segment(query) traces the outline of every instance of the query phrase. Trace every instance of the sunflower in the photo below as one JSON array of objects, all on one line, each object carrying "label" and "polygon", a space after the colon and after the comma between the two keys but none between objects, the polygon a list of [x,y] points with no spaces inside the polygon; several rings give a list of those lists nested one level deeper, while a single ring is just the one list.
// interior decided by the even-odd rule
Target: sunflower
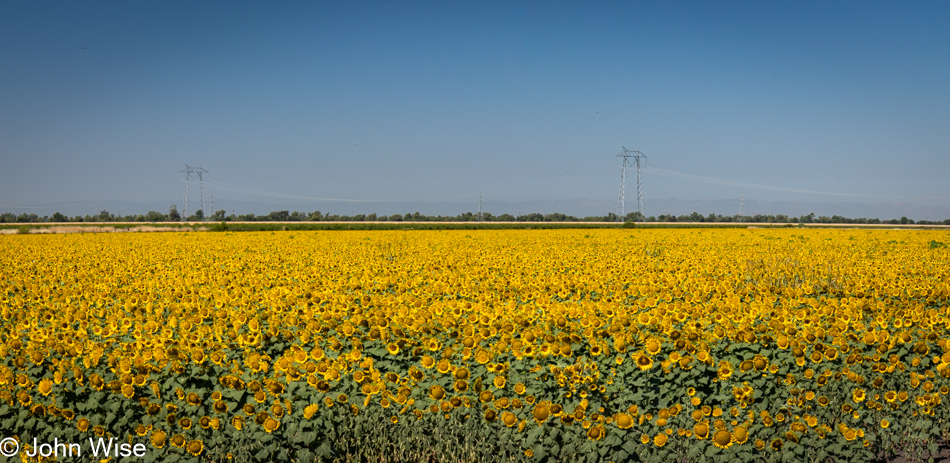
[{"label": "sunflower", "polygon": [[280,425],[280,422],[273,418],[274,417],[267,416],[264,420],[262,425],[264,429],[267,433],[270,433],[277,429]]},{"label": "sunflower", "polygon": [[44,379],[39,382],[38,389],[39,393],[44,396],[48,396],[52,391],[53,381],[48,379]]},{"label": "sunflower", "polygon": [[653,441],[655,446],[658,447],[664,447],[667,442],[668,438],[667,434],[662,433],[654,437]]},{"label": "sunflower", "polygon": [[181,448],[185,447],[186,439],[184,436],[180,434],[175,434],[171,439],[171,444],[176,447]]},{"label": "sunflower", "polygon": [[619,413],[614,416],[614,423],[621,429],[628,429],[633,426],[634,422],[633,418],[630,414],[626,413]]},{"label": "sunflower", "polygon": [[725,360],[720,362],[720,365],[718,371],[718,378],[723,381],[727,380],[733,375],[734,369],[731,363]]},{"label": "sunflower", "polygon": [[732,443],[733,436],[728,431],[724,430],[719,430],[713,435],[712,440],[715,446],[722,449],[729,447]]},{"label": "sunflower", "polygon": [[736,444],[743,444],[747,441],[749,436],[747,427],[742,426],[738,426],[733,429],[733,437]]},{"label": "sunflower", "polygon": [[432,399],[437,400],[441,400],[445,397],[445,392],[441,385],[434,385],[430,387],[429,395]]},{"label": "sunflower", "polygon": [[451,370],[452,366],[450,362],[446,359],[442,359],[437,362],[436,368],[438,372],[443,374],[447,373]]},{"label": "sunflower", "polygon": [[211,427],[211,418],[208,416],[204,416],[199,419],[199,426],[204,429],[207,429]]},{"label": "sunflower", "polygon": [[637,365],[640,370],[650,370],[653,366],[653,362],[651,358],[641,353],[636,360]]},{"label": "sunflower", "polygon": [[391,355],[396,355],[400,352],[400,348],[398,344],[396,343],[388,343],[386,347],[387,352]]},{"label": "sunflower", "polygon": [[204,448],[203,442],[200,440],[192,440],[187,446],[187,450],[191,455],[196,456],[200,455]]},{"label": "sunflower", "polygon": [[852,394],[852,398],[854,402],[858,403],[866,399],[866,394],[864,390],[862,389],[855,389]]},{"label": "sunflower", "polygon": [[534,407],[532,414],[535,420],[538,424],[542,424],[549,418],[550,414],[550,405],[544,402],[541,402]]},{"label": "sunflower", "polygon": [[506,378],[503,376],[495,376],[492,382],[495,387],[499,389],[503,389],[505,387],[506,383]]},{"label": "sunflower", "polygon": [[588,431],[587,434],[588,439],[593,440],[598,440],[602,439],[605,435],[606,431],[603,425],[592,426]]},{"label": "sunflower", "polygon": [[502,422],[509,428],[513,426],[517,423],[517,417],[513,413],[505,411],[506,412],[502,412],[501,417]]},{"label": "sunflower", "polygon": [[158,430],[151,435],[150,441],[153,446],[160,449],[164,447],[167,438],[167,434],[162,430]]},{"label": "sunflower", "polygon": [[486,364],[490,359],[490,354],[487,350],[483,349],[478,349],[475,354],[475,360],[480,364]]},{"label": "sunflower", "polygon": [[858,434],[854,429],[846,428],[842,431],[844,436],[847,441],[851,441],[855,440],[858,436]]}]

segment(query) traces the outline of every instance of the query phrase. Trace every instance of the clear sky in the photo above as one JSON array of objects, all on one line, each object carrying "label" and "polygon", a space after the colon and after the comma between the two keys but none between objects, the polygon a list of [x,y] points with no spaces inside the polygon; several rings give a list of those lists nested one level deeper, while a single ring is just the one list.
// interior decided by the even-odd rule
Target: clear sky
[{"label": "clear sky", "polygon": [[[0,211],[52,213],[51,205],[109,200],[181,202],[184,185],[178,172],[187,164],[206,168],[216,202],[287,199],[291,196],[368,200],[450,201],[475,205],[480,192],[486,201],[591,200],[616,205],[621,145],[648,155],[644,186],[645,199],[719,200],[744,195],[747,201],[901,202],[938,211],[950,201],[950,2],[827,2],[430,2],[393,0],[357,2],[0,2]],[[626,211],[635,210],[635,185],[628,181]],[[338,206],[361,213],[359,201]],[[338,203],[313,201],[313,210]],[[289,196],[262,195],[242,188]],[[682,174],[710,177],[706,182]]]}]

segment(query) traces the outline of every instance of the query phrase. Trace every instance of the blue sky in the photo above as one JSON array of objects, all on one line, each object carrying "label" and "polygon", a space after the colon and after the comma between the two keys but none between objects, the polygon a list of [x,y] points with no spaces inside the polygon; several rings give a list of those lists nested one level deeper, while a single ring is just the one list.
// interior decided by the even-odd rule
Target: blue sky
[{"label": "blue sky", "polygon": [[[950,2],[378,2],[3,2],[0,10],[0,211],[52,213],[54,207],[87,208],[106,200],[180,203],[184,187],[178,172],[187,164],[208,169],[208,193],[215,193],[216,207],[254,200],[306,210],[333,208],[365,213],[385,201],[398,211],[411,201],[460,204],[461,212],[475,209],[480,192],[492,204],[561,200],[568,210],[582,200],[608,205],[600,214],[615,210],[620,176],[618,155],[623,145],[649,156],[643,183],[648,212],[651,199],[720,200],[744,196],[747,201],[902,203],[938,216],[950,205]],[[363,200],[367,203],[293,199],[289,196]],[[706,182],[679,174],[711,177]]]}]

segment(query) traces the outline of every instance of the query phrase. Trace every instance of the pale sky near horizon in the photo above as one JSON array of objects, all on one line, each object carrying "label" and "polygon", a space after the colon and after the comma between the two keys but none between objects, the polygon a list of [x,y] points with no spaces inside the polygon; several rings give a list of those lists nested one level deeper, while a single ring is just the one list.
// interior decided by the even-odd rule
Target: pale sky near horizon
[{"label": "pale sky near horizon", "polygon": [[[621,145],[649,156],[644,178],[646,198],[718,199],[739,197],[767,201],[901,201],[925,207],[950,204],[950,2],[409,2],[396,0],[358,2],[0,2],[0,212],[19,212],[54,203],[112,200],[180,201],[183,187],[179,172],[187,164],[206,168],[216,201],[259,199],[262,192],[301,197],[371,200],[470,201],[482,193],[486,200],[517,202],[551,199],[617,200]],[[706,182],[683,174],[711,177]]]}]

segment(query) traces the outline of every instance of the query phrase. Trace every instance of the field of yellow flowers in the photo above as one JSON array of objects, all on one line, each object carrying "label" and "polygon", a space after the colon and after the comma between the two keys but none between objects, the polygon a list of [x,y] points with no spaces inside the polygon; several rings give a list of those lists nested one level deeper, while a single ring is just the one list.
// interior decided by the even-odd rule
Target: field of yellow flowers
[{"label": "field of yellow flowers", "polygon": [[614,229],[604,230],[332,231],[239,233],[17,235],[0,236],[0,452],[34,462],[42,457],[187,461],[864,461],[930,452],[950,439],[950,344],[950,251],[947,231],[755,229]]}]

